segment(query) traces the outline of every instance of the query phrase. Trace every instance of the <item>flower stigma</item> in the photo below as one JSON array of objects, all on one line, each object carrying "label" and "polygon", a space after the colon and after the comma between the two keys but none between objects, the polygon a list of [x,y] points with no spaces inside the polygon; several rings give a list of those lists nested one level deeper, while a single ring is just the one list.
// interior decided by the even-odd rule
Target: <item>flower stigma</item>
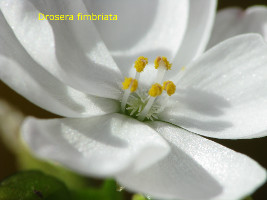
[{"label": "flower stigma", "polygon": [[148,63],[148,59],[142,56],[140,56],[135,62],[134,68],[136,69],[135,77],[125,77],[124,83],[122,81],[122,88],[124,91],[121,101],[121,112],[130,116],[136,118],[140,121],[148,120],[153,121],[158,119],[158,114],[163,111],[168,101],[168,98],[174,94],[176,90],[176,85],[171,81],[163,81],[166,71],[170,70],[172,65],[167,59],[168,58],[159,56],[157,57],[154,62],[157,73],[156,77],[152,85],[149,89],[140,87],[139,82],[140,77],[140,73],[144,71],[145,68]]}]

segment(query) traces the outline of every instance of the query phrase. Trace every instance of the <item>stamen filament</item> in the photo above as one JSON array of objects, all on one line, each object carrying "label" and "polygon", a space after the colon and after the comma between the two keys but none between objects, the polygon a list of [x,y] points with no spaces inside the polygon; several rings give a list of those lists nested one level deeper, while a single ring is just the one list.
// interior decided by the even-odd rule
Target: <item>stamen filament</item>
[{"label": "stamen filament", "polygon": [[135,62],[135,66],[134,66],[136,70],[135,77],[134,79],[130,78],[125,78],[125,80],[122,84],[125,91],[123,95],[122,101],[121,104],[121,110],[124,114],[125,112],[125,110],[128,99],[131,93],[131,92],[135,92],[138,86],[139,78],[140,78],[140,74],[144,69],[145,67],[148,63],[148,59],[142,56],[140,56]]},{"label": "stamen filament", "polygon": [[152,85],[148,93],[149,95],[149,99],[146,105],[142,111],[141,112],[137,119],[141,121],[143,121],[147,115],[153,104],[156,98],[157,97],[161,95],[163,89],[161,85],[157,83],[156,83]]},{"label": "stamen filament", "polygon": [[121,106],[121,110],[124,114],[125,112],[125,108],[129,97],[131,92],[135,92],[138,86],[138,81],[135,79],[125,77],[125,81],[122,84],[122,88],[125,90],[122,98]]},{"label": "stamen filament", "polygon": [[130,89],[126,89],[128,90],[125,90],[123,96],[121,104],[121,110],[124,114],[125,113],[125,109],[127,102],[127,101],[129,97],[131,92]]},{"label": "stamen filament", "polygon": [[136,71],[135,76],[135,78],[139,83],[140,73]]},{"label": "stamen filament", "polygon": [[169,62],[166,57],[162,56],[163,57],[159,56],[155,59],[154,63],[155,65],[156,70],[157,69],[158,70],[157,75],[155,82],[157,82],[161,84],[164,77],[166,71],[171,69],[172,64],[170,63]]},{"label": "stamen filament", "polygon": [[155,83],[160,83],[161,84],[164,77],[165,76],[166,68],[165,66],[159,66],[157,70],[158,70],[157,73],[157,74],[156,78]]},{"label": "stamen filament", "polygon": [[146,105],[142,112],[140,113],[137,119],[140,121],[143,121],[144,120],[146,116],[153,104],[156,98],[157,97],[150,97],[149,100]]}]

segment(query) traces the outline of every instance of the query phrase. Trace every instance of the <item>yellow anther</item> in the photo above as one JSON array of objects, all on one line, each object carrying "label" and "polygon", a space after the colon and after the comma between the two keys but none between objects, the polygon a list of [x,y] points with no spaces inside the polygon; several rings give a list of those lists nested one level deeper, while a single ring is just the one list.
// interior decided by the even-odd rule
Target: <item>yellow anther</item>
[{"label": "yellow anther", "polygon": [[138,86],[138,82],[135,78],[132,83],[131,90],[131,92],[135,92],[137,90]]},{"label": "yellow anther", "polygon": [[170,64],[166,57],[162,56],[163,57],[159,56],[155,59],[154,64],[155,64],[155,68],[158,69],[159,66],[162,65],[166,67],[166,70],[170,70],[172,66],[171,62]]},{"label": "yellow anther", "polygon": [[176,90],[176,85],[171,81],[165,81],[163,84],[163,89],[166,90],[167,94],[170,96],[174,94]]},{"label": "yellow anther", "polygon": [[184,65],[181,69],[181,71],[184,71],[186,68]]},{"label": "yellow anther", "polygon": [[140,56],[135,62],[135,66],[133,67],[135,67],[137,72],[139,72],[139,73],[143,71],[145,67],[148,63],[148,59],[142,56]]},{"label": "yellow anther", "polygon": [[156,97],[161,95],[163,90],[162,86],[160,84],[156,83],[152,85],[149,91],[149,95],[153,97]]},{"label": "yellow anther", "polygon": [[138,87],[138,81],[136,79],[130,78],[125,77],[125,79],[123,83],[122,84],[122,89],[126,90],[129,89],[130,85],[131,86],[130,90],[131,92],[135,92]]}]

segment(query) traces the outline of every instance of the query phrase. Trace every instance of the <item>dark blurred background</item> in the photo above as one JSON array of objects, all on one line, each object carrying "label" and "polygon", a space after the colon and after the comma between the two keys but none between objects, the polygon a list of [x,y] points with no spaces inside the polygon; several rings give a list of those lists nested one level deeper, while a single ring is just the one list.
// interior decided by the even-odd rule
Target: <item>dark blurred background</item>
[{"label": "dark blurred background", "polygon": [[218,0],[218,9],[222,9],[224,8],[236,6],[244,8],[244,9],[251,6],[256,5],[267,5],[267,1],[265,0]]},{"label": "dark blurred background", "polygon": [[[267,169],[267,137],[263,138],[246,140],[213,140],[234,150],[242,153],[247,155],[252,158],[258,162]],[[57,117],[49,112],[43,110],[27,101],[5,85],[0,81],[0,99],[3,99],[7,101],[13,106],[20,110],[26,115],[32,115],[41,118],[46,118]],[[0,168],[0,180],[16,172],[16,166],[14,156],[6,147],[0,137],[0,157],[1,161]],[[246,8],[253,5],[267,5],[267,0],[219,0],[218,9],[236,6]],[[267,184],[266,184],[258,190],[253,195],[254,200],[267,200]]]}]

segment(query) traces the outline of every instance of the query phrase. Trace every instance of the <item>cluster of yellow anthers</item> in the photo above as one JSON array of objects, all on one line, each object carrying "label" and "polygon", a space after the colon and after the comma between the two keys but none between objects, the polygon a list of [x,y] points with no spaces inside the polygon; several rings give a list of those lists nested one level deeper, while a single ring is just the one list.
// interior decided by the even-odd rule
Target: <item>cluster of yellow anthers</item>
[{"label": "cluster of yellow anthers", "polygon": [[[168,61],[166,57],[161,56],[163,57],[158,56],[155,60],[154,62],[155,64],[155,68],[158,70],[156,78],[153,85],[151,87],[149,91],[148,90],[149,99],[146,105],[142,110],[138,118],[140,120],[144,120],[145,117],[147,113],[153,104],[156,98],[162,94],[163,90],[165,90],[169,96],[173,95],[175,93],[176,89],[176,88],[175,84],[171,81],[166,81],[161,85],[166,71],[171,69],[172,64]],[[135,65],[134,66],[136,70],[135,78],[128,77],[124,77],[126,78],[122,84],[122,89],[125,90],[122,100],[121,109],[122,107],[122,112],[125,112],[125,108],[127,103],[127,101],[131,93],[136,91],[138,87],[138,83],[140,75],[140,74],[148,63],[148,59],[142,56],[135,61]]]},{"label": "cluster of yellow anthers", "polygon": [[[176,89],[176,88],[175,84],[171,81],[165,81],[162,86],[158,83],[153,84],[150,89],[148,93],[150,96],[155,97],[156,97],[161,95],[163,90],[166,90],[167,94],[170,96],[174,94]],[[138,86],[138,81],[137,79],[125,77],[125,79],[123,83],[122,84],[122,89],[126,90],[130,88],[130,90],[131,92],[135,92],[137,90]],[[173,64],[170,64],[166,57],[162,57],[158,56],[155,60],[155,68],[158,69],[159,67],[163,67],[166,68],[162,70],[170,70],[172,65]],[[148,59],[142,56],[135,61],[135,68],[138,73],[142,72],[147,64],[148,64]]]}]

